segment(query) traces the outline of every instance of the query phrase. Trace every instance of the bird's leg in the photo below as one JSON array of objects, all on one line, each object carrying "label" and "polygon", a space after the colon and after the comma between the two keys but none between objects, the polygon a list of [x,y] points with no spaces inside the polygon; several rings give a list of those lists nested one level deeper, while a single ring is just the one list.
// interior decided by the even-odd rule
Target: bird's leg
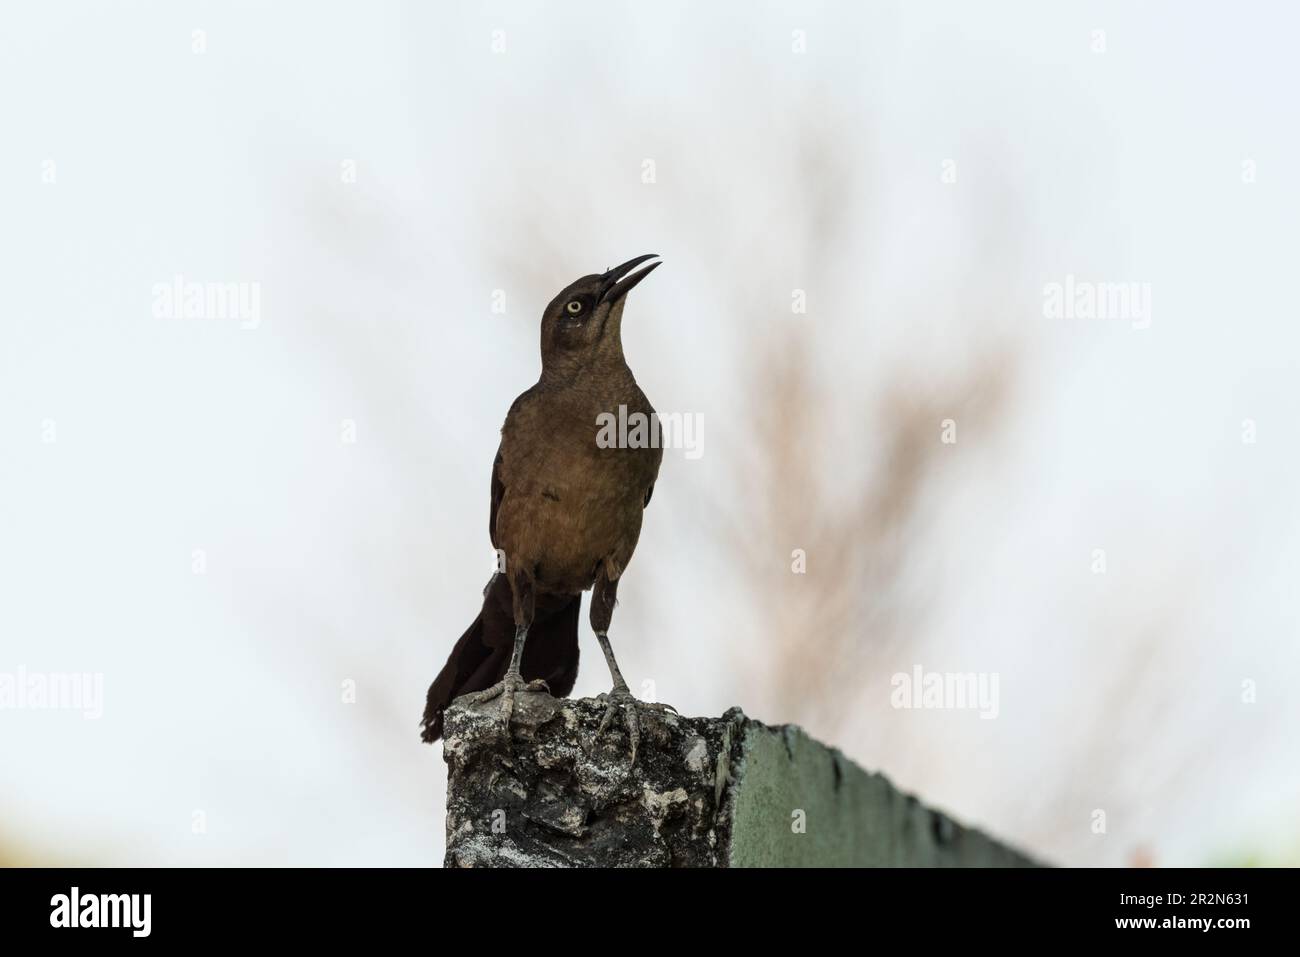
[{"label": "bird's leg", "polygon": [[527,681],[521,675],[521,663],[528,631],[532,621],[534,609],[534,592],[531,577],[524,575],[518,575],[511,579],[514,602],[516,629],[511,659],[507,671],[502,680],[488,688],[467,696],[467,704],[475,705],[501,697],[502,701],[501,710],[502,720],[508,730],[514,707],[514,695],[520,691],[549,692],[549,687],[543,679]]},{"label": "bird's leg", "polygon": [[541,679],[526,681],[520,671],[520,663],[527,634],[527,627],[521,627],[516,630],[511,662],[503,679],[490,687],[466,696],[466,704],[477,705],[498,698],[502,698],[501,713],[503,722],[508,726],[514,707],[514,695],[519,691],[538,692],[549,692],[549,687],[545,681]]},{"label": "bird's leg", "polygon": [[616,599],[617,579],[610,581],[603,568],[593,590],[591,617],[592,625],[610,671],[613,686],[610,692],[599,697],[607,702],[607,707],[596,733],[596,738],[600,737],[608,727],[615,713],[622,710],[630,741],[631,764],[635,765],[640,735],[640,721],[638,715],[638,708],[675,711],[671,706],[652,702],[645,702],[633,696],[617,665],[607,633]]},{"label": "bird's leg", "polygon": [[597,633],[597,637],[609,667],[613,684],[611,691],[598,697],[608,703],[596,734],[597,739],[604,733],[616,712],[622,710],[630,741],[630,762],[635,765],[640,735],[640,722],[637,709],[650,709],[661,712],[670,711],[676,714],[676,709],[664,703],[642,701],[632,694],[619,670],[606,633]]}]

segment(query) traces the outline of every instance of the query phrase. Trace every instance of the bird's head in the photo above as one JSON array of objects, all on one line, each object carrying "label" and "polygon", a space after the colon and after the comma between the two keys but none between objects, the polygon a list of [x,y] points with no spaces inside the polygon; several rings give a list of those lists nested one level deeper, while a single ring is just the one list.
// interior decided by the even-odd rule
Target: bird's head
[{"label": "bird's head", "polygon": [[541,346],[544,365],[568,366],[585,364],[589,358],[601,356],[622,360],[621,321],[627,293],[661,263],[657,261],[641,269],[635,268],[652,259],[657,259],[656,253],[636,257],[603,273],[584,276],[564,288],[547,306],[542,319]]}]

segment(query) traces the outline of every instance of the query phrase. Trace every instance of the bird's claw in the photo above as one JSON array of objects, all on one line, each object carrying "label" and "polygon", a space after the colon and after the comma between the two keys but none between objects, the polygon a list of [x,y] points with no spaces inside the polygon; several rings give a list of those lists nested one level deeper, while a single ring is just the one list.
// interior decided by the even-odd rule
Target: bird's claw
[{"label": "bird's claw", "polygon": [[617,711],[622,710],[630,742],[630,765],[635,766],[640,736],[640,721],[637,710],[642,708],[677,713],[675,708],[663,703],[643,701],[634,697],[626,687],[616,687],[609,692],[598,696],[598,700],[607,701],[607,707],[593,739],[593,743],[605,732]]},{"label": "bird's claw", "polygon": [[549,686],[543,679],[536,679],[529,681],[524,680],[520,674],[508,672],[502,680],[486,689],[467,695],[467,704],[474,706],[500,697],[502,701],[500,712],[503,725],[508,732],[514,708],[514,697],[519,691],[549,693]]}]

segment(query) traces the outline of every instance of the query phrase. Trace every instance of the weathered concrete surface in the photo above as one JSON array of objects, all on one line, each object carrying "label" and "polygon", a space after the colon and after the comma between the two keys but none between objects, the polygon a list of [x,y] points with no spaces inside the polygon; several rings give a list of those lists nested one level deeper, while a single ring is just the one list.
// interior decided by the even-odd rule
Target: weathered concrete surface
[{"label": "weathered concrete surface", "polygon": [[446,715],[444,755],[449,766],[446,866],[681,866],[714,867],[781,866],[1033,866],[1036,862],[974,830],[968,829],[895,789],[883,776],[865,771],[793,726],[770,727],[751,720],[735,707],[720,718],[690,718],[641,710],[641,738],[636,766],[629,766],[627,732],[619,719],[593,744],[605,703],[592,699],[554,699],[544,694],[520,694],[507,738],[494,701],[472,709],[453,704]]},{"label": "weathered concrete surface", "polygon": [[734,751],[732,720],[682,718],[642,712],[640,745],[636,767],[629,768],[627,736],[621,722],[615,722],[593,749],[590,742],[604,712],[604,704],[591,699],[554,699],[544,694],[519,694],[508,741],[494,701],[472,710],[455,705],[446,714],[443,752],[449,766],[446,865],[454,866],[725,866],[730,822],[724,810],[729,755]]}]

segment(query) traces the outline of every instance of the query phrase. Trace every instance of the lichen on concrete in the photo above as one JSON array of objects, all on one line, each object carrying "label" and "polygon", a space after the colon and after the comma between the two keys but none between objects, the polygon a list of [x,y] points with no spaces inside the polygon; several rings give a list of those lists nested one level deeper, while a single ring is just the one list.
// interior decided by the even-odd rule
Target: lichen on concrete
[{"label": "lichen on concrete", "polygon": [[718,786],[719,757],[732,745],[723,721],[643,711],[640,716],[641,741],[635,766],[631,763],[629,741],[623,725],[616,719],[597,741],[595,735],[606,706],[595,699],[553,699],[544,694],[519,695],[507,737],[494,702],[472,709],[455,705],[447,712],[444,751],[449,767],[446,866],[661,866],[720,867],[730,822],[722,811],[723,793]]}]

